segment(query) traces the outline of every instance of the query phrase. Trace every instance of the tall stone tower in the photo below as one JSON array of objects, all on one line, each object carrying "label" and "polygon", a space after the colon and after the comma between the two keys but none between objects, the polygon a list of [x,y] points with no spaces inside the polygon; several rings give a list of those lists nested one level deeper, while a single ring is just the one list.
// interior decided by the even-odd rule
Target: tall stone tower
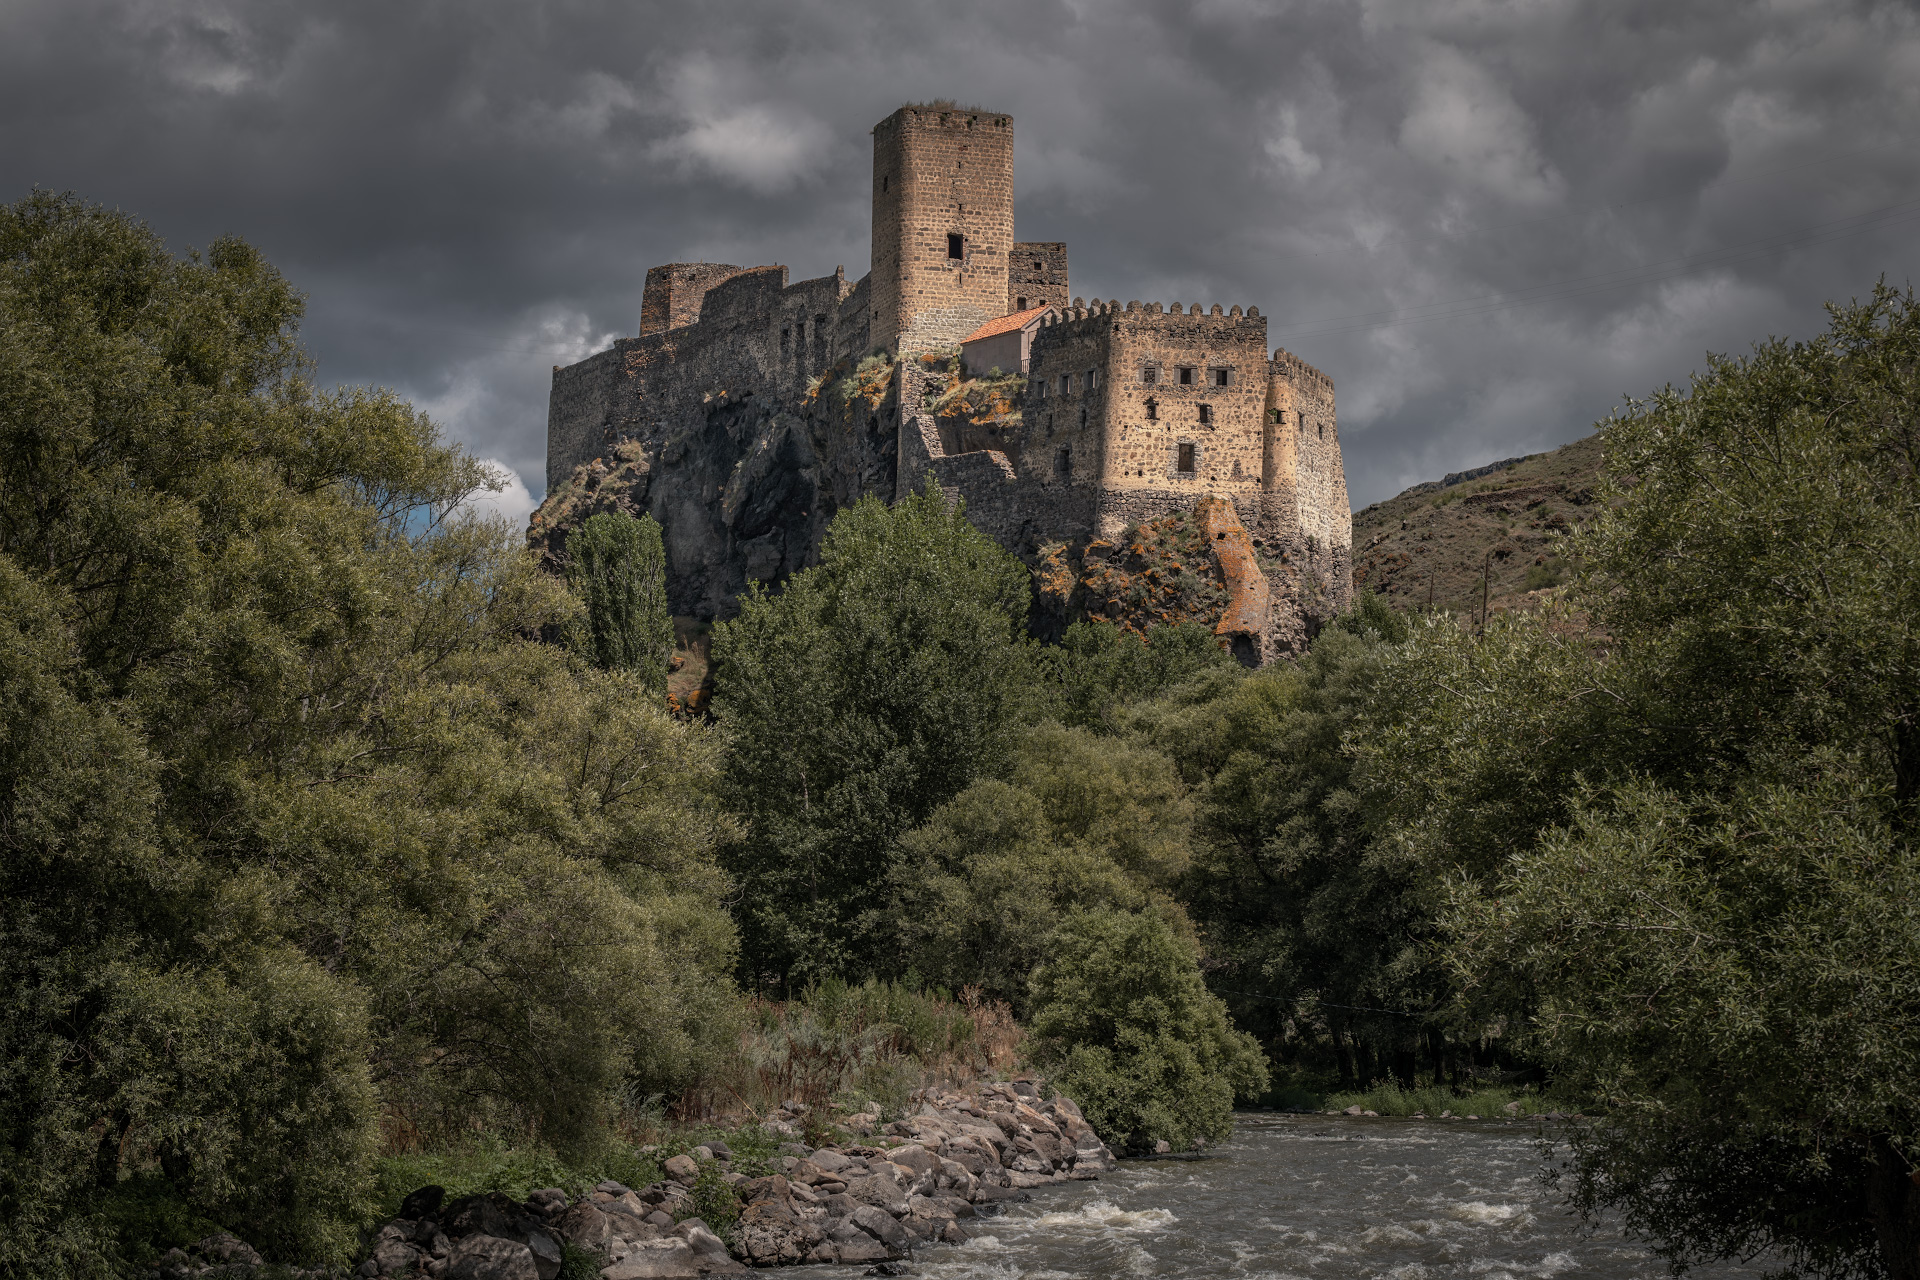
[{"label": "tall stone tower", "polygon": [[1009,253],[1013,245],[1013,127],[1009,115],[937,106],[905,106],[875,126],[871,271],[872,343],[904,354],[953,345],[981,324],[1005,313],[1008,297]]}]

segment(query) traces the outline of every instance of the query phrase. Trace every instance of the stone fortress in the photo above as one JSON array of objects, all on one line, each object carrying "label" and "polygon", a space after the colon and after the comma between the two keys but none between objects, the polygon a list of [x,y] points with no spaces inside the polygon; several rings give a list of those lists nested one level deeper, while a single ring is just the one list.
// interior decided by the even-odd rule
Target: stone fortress
[{"label": "stone fortress", "polygon": [[[903,107],[874,127],[871,272],[853,283],[843,273],[792,283],[784,266],[666,264],[646,273],[638,336],[552,374],[545,502],[529,538],[555,555],[563,532],[597,509],[650,512],[663,528],[674,612],[708,619],[729,614],[748,581],[774,582],[812,562],[832,514],[869,493],[894,501],[932,480],[1002,545],[1036,565],[1062,556],[1089,565],[1124,554],[1127,530],[1183,512],[1202,520],[1225,601],[1216,630],[1249,663],[1297,651],[1328,616],[1351,606],[1351,525],[1331,380],[1294,356],[1266,348],[1266,319],[1255,309],[1087,301],[1069,295],[1066,245],[1015,240],[1013,122],[1007,115],[940,104]],[[968,396],[975,381],[1000,398]]]}]

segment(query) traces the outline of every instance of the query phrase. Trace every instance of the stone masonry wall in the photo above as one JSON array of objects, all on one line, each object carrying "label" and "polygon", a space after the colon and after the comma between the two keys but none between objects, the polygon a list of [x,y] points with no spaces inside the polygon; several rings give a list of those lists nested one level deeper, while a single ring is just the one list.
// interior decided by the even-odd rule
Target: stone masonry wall
[{"label": "stone masonry wall", "polygon": [[640,336],[691,325],[699,318],[705,293],[710,289],[744,270],[739,266],[706,263],[694,264],[679,263],[652,267],[646,272],[639,327]]},{"label": "stone masonry wall", "polygon": [[[1010,116],[935,107],[903,107],[874,127],[871,307],[874,345],[909,354],[951,346],[981,324],[1004,313],[1013,229],[1013,128]],[[960,258],[950,257],[950,236],[959,236]]]},{"label": "stone masonry wall", "polygon": [[1064,242],[1015,242],[1010,256],[1006,306],[1007,314],[1045,305],[1066,307],[1070,298],[1067,246]]},{"label": "stone masonry wall", "polygon": [[[1071,445],[1103,492],[1094,536],[1113,538],[1127,525],[1191,506],[1203,492],[1229,499],[1250,524],[1258,519],[1261,483],[1262,419],[1266,394],[1265,320],[1254,311],[1172,307],[1131,302],[1124,308],[1096,301],[1040,329],[1032,346],[1027,415],[1036,433],[1072,431]],[[1096,371],[1096,386],[1086,389],[1087,370]],[[1184,445],[1192,466],[1182,469]]]}]

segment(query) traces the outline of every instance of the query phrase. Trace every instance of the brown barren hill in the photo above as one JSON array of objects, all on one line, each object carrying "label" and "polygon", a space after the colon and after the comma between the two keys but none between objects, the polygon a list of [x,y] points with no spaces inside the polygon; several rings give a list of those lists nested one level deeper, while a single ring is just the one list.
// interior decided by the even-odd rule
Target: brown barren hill
[{"label": "brown barren hill", "polygon": [[1353,514],[1354,590],[1380,593],[1394,606],[1407,611],[1448,610],[1470,625],[1480,620],[1484,587],[1489,612],[1530,607],[1557,588],[1568,574],[1558,535],[1590,519],[1597,510],[1595,495],[1601,464],[1600,439],[1596,434],[1553,451],[1500,462],[1416,486]]}]

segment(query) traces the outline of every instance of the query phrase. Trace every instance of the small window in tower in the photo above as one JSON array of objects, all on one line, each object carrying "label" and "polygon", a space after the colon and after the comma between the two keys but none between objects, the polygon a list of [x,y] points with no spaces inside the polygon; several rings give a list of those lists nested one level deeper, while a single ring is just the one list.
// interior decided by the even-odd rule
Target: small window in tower
[{"label": "small window in tower", "polygon": [[1183,385],[1192,385],[1195,380],[1195,369],[1190,366],[1181,366],[1178,370],[1178,384]]},{"label": "small window in tower", "polygon": [[1150,398],[1145,403],[1145,411],[1146,419],[1150,421],[1158,421],[1158,416],[1157,411],[1158,407],[1157,400]]},{"label": "small window in tower", "polygon": [[964,236],[956,233],[950,233],[947,237],[947,255],[950,260],[962,260],[964,256]]},{"label": "small window in tower", "polygon": [[1191,443],[1180,443],[1177,448],[1176,470],[1182,473],[1191,474],[1195,471],[1195,445]]},{"label": "small window in tower", "polygon": [[1087,391],[1093,391],[1098,385],[1098,370],[1088,370],[1084,376],[1084,385]]},{"label": "small window in tower", "polygon": [[1229,370],[1225,368],[1216,368],[1211,370],[1211,381],[1213,385],[1223,387],[1228,385],[1229,379]]},{"label": "small window in tower", "polygon": [[1268,411],[1268,422],[1271,424],[1280,424],[1283,420],[1283,414],[1281,410],[1274,409]]},{"label": "small window in tower", "polygon": [[1324,421],[1318,424],[1317,430],[1319,439],[1325,439],[1325,430]]},{"label": "small window in tower", "polygon": [[1024,311],[1028,309],[1028,300],[1024,297],[1016,297],[1015,312]]},{"label": "small window in tower", "polygon": [[1063,447],[1057,451],[1055,462],[1055,473],[1057,479],[1068,479],[1071,475],[1071,447]]},{"label": "small window in tower", "polygon": [[1141,371],[1141,382],[1146,385],[1154,385],[1157,379],[1157,367],[1150,365],[1145,365]]},{"label": "small window in tower", "polygon": [[1198,421],[1204,425],[1208,425],[1212,423],[1212,417],[1211,406],[1206,404],[1202,404],[1198,406]]},{"label": "small window in tower", "polygon": [[1043,264],[1040,260],[1033,263],[1033,269],[1037,271],[1043,270]]},{"label": "small window in tower", "polygon": [[1073,374],[1062,374],[1060,380],[1060,389],[1063,396],[1071,395],[1073,390]]},{"label": "small window in tower", "polygon": [[888,191],[889,187],[889,175],[883,175],[882,182],[882,192],[884,193]]},{"label": "small window in tower", "polygon": [[781,332],[780,341],[782,358],[786,357],[789,353],[791,345],[791,328],[783,328]]}]

